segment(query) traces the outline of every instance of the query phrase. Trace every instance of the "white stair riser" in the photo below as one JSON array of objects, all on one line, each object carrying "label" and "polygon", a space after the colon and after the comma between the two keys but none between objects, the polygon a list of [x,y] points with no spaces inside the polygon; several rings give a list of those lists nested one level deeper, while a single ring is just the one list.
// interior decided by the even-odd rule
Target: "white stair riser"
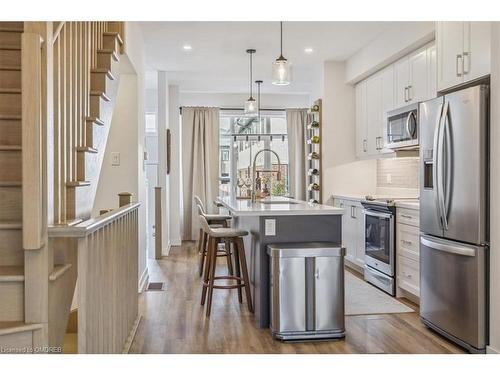
[{"label": "white stair riser", "polygon": [[21,145],[21,120],[11,119],[0,119],[0,145]]},{"label": "white stair riser", "polygon": [[7,182],[18,182],[22,180],[22,155],[20,150],[13,151],[9,150],[0,150],[0,180]]},{"label": "white stair riser", "polygon": [[92,172],[95,172],[91,169],[94,169],[99,156],[97,153],[85,152],[77,152],[77,177],[79,181],[88,181],[91,176]]},{"label": "white stair riser", "polygon": [[22,246],[22,230],[14,229],[2,229],[0,232],[0,257],[3,266],[16,266],[24,264],[24,252]]},{"label": "white stair riser", "polygon": [[21,71],[19,70],[10,70],[0,69],[0,88],[7,89],[5,88],[14,89],[20,89],[21,87]]},{"label": "white stair riser", "polygon": [[0,281],[0,301],[2,301],[2,307],[0,310],[0,321],[24,321],[24,282],[20,281],[10,281],[8,282]]},{"label": "white stair riser", "polygon": [[4,31],[0,31],[0,44],[11,45],[20,45],[21,43],[21,37],[22,33],[18,32]]},{"label": "white stair riser", "polygon": [[17,49],[0,49],[0,66],[21,66],[21,51]]},{"label": "white stair riser", "polygon": [[18,222],[22,221],[22,186],[0,186],[0,221],[13,222]]},{"label": "white stair riser", "polygon": [[14,354],[23,353],[29,353],[33,348],[33,331],[25,331],[21,332],[17,332],[6,335],[0,335],[0,347],[4,353],[10,353]]},{"label": "white stair riser", "polygon": [[0,92],[0,115],[21,115],[21,93],[6,93]]}]

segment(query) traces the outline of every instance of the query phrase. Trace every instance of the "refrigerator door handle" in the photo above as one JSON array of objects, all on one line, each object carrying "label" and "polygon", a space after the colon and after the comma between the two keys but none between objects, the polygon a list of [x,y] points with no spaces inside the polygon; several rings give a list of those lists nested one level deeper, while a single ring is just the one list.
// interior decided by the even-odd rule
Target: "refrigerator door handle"
[{"label": "refrigerator door handle", "polygon": [[420,241],[422,245],[426,246],[432,249],[439,250],[444,252],[451,253],[464,256],[474,257],[476,254],[475,250],[471,248],[463,246],[447,244],[430,240],[429,238],[421,237]]},{"label": "refrigerator door handle", "polygon": [[436,127],[435,125],[433,144],[433,170],[432,170],[434,185],[434,191],[435,203],[437,210],[438,217],[438,221],[442,227],[442,214],[440,208],[440,195],[438,175],[438,169],[439,163],[438,156],[440,148],[439,138],[441,122],[443,106],[443,104],[439,105]]},{"label": "refrigerator door handle", "polygon": [[438,163],[437,170],[437,180],[438,202],[438,208],[440,212],[441,220],[443,229],[447,231],[448,227],[444,195],[444,153],[444,134],[445,122],[447,118],[449,104],[447,101],[444,105],[443,110],[441,116],[438,134],[438,142],[439,146],[437,154],[437,159]]},{"label": "refrigerator door handle", "polygon": [[444,121],[443,134],[443,150],[446,151],[445,157],[445,161],[443,164],[444,169],[443,174],[443,179],[444,193],[442,198],[443,202],[443,215],[445,222],[445,230],[449,229],[448,228],[448,223],[449,213],[451,202],[451,196],[453,180],[452,172],[453,170],[453,160],[452,158],[453,148],[450,125],[449,107],[447,102],[445,109],[443,112]]}]

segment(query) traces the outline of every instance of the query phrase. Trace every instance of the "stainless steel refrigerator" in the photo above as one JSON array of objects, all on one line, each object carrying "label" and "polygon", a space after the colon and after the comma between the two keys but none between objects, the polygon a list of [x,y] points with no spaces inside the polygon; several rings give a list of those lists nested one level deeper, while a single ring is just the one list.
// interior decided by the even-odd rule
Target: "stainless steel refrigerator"
[{"label": "stainless steel refrigerator", "polygon": [[479,85],[448,94],[420,104],[419,112],[420,142],[420,315],[424,324],[472,352],[484,352],[487,344],[487,305],[488,211],[488,134],[489,112],[489,85]]}]

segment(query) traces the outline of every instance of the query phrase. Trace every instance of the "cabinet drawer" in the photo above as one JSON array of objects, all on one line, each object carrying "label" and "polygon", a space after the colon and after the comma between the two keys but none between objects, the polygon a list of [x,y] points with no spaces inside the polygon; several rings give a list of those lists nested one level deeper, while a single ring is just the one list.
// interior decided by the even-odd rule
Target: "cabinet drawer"
[{"label": "cabinet drawer", "polygon": [[419,228],[409,225],[405,224],[397,223],[397,228],[396,239],[397,243],[396,250],[397,255],[403,256],[419,262]]},{"label": "cabinet drawer", "polygon": [[419,275],[419,262],[402,256],[398,256],[397,272],[398,278],[397,276],[398,287],[407,291],[419,297],[419,288],[420,284]]},{"label": "cabinet drawer", "polygon": [[408,209],[404,208],[398,208],[396,214],[397,218],[397,222],[400,223],[414,226],[419,227],[419,211],[417,210]]}]

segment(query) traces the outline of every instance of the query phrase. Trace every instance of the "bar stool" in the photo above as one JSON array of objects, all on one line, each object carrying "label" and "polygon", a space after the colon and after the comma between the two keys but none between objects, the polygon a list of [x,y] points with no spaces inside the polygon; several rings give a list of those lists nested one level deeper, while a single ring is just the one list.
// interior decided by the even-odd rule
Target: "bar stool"
[{"label": "bar stool", "polygon": [[[199,271],[199,275],[202,276],[204,266],[208,251],[209,235],[200,225],[200,233],[199,250],[200,258]],[[226,257],[229,275],[234,275],[234,273],[231,256],[232,255],[230,247],[227,243],[221,241],[221,239],[216,239],[216,257]],[[202,206],[197,205],[198,213],[202,218],[203,216],[208,223],[210,222],[210,218],[215,215],[209,215],[204,212]],[[219,224],[207,224],[212,228],[227,228],[227,225],[225,226]],[[219,243],[224,243],[223,247],[219,249]]]},{"label": "bar stool", "polygon": [[[212,297],[214,289],[238,289],[238,300],[242,304],[242,288],[245,288],[245,294],[249,311],[253,313],[253,307],[251,293],[243,241],[242,237],[248,235],[248,231],[232,228],[214,228],[209,225],[204,216],[200,215],[200,224],[204,231],[208,234],[209,238],[207,257],[207,266],[205,270],[202,290],[201,305],[205,304],[208,291],[208,297],[206,311],[206,316],[209,317],[211,312]],[[224,276],[215,276],[217,252],[217,238],[226,243],[226,250],[230,249],[232,243],[234,247],[235,267],[236,276],[232,275]],[[215,285],[215,280],[235,280],[237,285]]]}]

